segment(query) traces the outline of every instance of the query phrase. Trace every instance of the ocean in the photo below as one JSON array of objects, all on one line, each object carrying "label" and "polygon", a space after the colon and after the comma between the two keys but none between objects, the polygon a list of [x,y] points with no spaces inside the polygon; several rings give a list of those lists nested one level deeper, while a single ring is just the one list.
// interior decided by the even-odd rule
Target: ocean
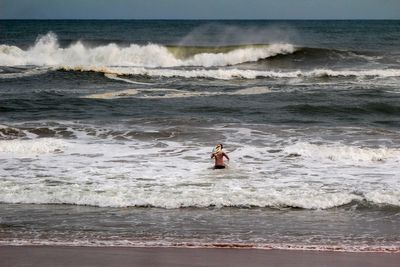
[{"label": "ocean", "polygon": [[[312,250],[366,251],[400,252],[400,21],[264,21],[84,20],[1,20],[0,28],[0,244],[23,245],[111,246],[242,247]],[[221,142],[230,158],[228,169],[214,170],[210,157],[213,147]]]}]

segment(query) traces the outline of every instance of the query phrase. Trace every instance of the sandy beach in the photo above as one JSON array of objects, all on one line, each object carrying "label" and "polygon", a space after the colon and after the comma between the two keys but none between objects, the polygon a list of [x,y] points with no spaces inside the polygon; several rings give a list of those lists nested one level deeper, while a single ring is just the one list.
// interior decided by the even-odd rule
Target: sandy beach
[{"label": "sandy beach", "polygon": [[141,266],[151,267],[188,266],[192,267],[199,266],[215,267],[220,266],[244,266],[248,267],[263,266],[340,266],[344,267],[371,266],[399,266],[400,258],[400,253],[360,253],[305,251],[273,250],[241,249],[208,249],[186,248],[128,248],[106,247],[58,247],[36,246],[1,246],[0,251],[0,266],[35,266],[48,267],[60,266],[64,267],[71,266]]}]

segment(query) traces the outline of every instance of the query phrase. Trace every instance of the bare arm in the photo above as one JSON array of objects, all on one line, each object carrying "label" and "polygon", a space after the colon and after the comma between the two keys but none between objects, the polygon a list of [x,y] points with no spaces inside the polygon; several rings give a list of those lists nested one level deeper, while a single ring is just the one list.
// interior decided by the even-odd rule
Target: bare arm
[{"label": "bare arm", "polygon": [[229,160],[230,160],[227,154],[225,153],[223,153],[223,157],[224,155],[226,159]]}]

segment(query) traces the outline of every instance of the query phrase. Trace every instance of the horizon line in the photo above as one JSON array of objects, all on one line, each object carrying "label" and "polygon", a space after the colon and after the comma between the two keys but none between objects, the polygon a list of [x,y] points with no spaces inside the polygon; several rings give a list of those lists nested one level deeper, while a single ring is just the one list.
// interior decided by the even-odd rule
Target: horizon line
[{"label": "horizon line", "polygon": [[300,21],[298,20],[305,21],[400,21],[400,18],[395,19],[381,18],[348,18],[350,19],[342,18],[338,19],[332,18],[302,18],[280,19],[261,19],[257,18],[253,19],[249,18],[244,18],[240,19],[234,18],[230,19],[226,18],[221,19],[211,18],[175,18],[177,19],[171,18],[44,18],[46,19],[38,18],[0,18],[0,20],[18,20],[20,21],[27,20],[48,21],[55,20],[53,21],[68,20],[74,21],[79,20],[84,20],[91,21],[95,20],[102,21],[114,21],[118,20],[133,21]]}]

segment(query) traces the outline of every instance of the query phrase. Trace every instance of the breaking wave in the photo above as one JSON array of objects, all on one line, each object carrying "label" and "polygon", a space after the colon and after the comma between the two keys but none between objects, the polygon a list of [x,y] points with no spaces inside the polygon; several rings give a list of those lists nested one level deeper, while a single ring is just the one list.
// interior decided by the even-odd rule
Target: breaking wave
[{"label": "breaking wave", "polygon": [[[377,77],[381,78],[400,77],[400,69],[391,67],[383,68],[334,69],[329,67],[322,67],[318,64],[309,69],[288,70],[272,69],[249,69],[238,65],[267,59],[280,58],[284,57],[291,62],[297,61],[299,56],[306,58],[301,60],[306,65],[317,58],[321,60],[340,60],[340,58],[362,58],[368,61],[377,59],[352,52],[327,49],[301,48],[285,43],[217,46],[177,46],[156,44],[120,46],[114,43],[106,45],[92,47],[78,41],[64,48],[60,46],[56,34],[49,33],[40,37],[33,46],[25,50],[13,45],[0,45],[0,66],[8,68],[0,73],[0,78],[7,79],[43,74],[50,70],[57,70],[95,72],[118,75],[138,75],[154,77],[208,78],[226,80],[238,78],[245,79],[268,78],[296,78],[363,77]],[[123,80],[123,78],[114,76],[113,78]],[[28,68],[20,68],[20,66],[28,66]]]},{"label": "breaking wave", "polygon": [[[362,205],[374,205],[394,207],[400,207],[399,193],[394,190],[375,190],[361,194],[350,192],[325,192],[324,190],[316,191],[312,189],[296,189],[288,188],[284,190],[271,189],[267,190],[258,190],[252,193],[237,189],[230,188],[224,192],[211,192],[187,190],[182,192],[166,187],[159,190],[149,190],[145,188],[131,187],[122,184],[106,185],[96,184],[92,186],[88,185],[73,186],[54,180],[53,184],[46,186],[42,184],[32,185],[27,189],[25,185],[6,182],[1,182],[2,186],[0,190],[0,202],[7,203],[57,204],[63,204],[84,205],[104,207],[154,207],[170,209],[193,207],[197,208],[216,207],[260,207],[283,208],[287,207],[307,209],[327,209],[344,206],[353,203],[365,203]],[[47,183],[52,182],[48,179]]]},{"label": "breaking wave", "polygon": [[56,35],[52,33],[48,33],[38,39],[34,45],[27,50],[23,50],[16,46],[4,45],[0,45],[0,66],[21,66],[21,65],[78,67],[76,66],[91,67],[124,66],[157,67],[198,66],[208,67],[233,65],[248,62],[252,62],[282,54],[292,53],[296,50],[292,44],[248,45],[244,45],[220,47],[204,47],[166,46],[155,44],[139,45],[135,44],[125,47],[119,46],[113,43],[103,46],[92,47],[86,46],[79,41],[65,48],[60,47]]}]

